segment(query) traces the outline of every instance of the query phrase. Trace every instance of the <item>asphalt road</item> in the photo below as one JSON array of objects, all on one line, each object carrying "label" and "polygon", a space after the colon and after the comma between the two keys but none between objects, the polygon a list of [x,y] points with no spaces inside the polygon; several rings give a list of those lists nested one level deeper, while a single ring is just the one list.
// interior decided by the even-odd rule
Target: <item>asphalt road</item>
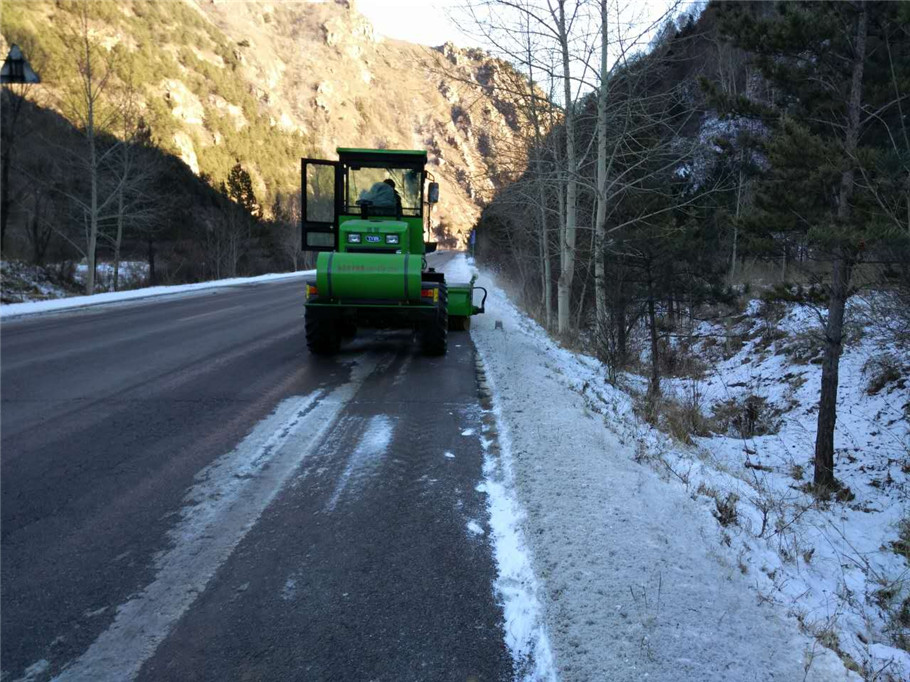
[{"label": "asphalt road", "polygon": [[[487,535],[470,531],[485,527],[485,499],[475,488],[482,476],[481,411],[477,398],[473,347],[467,334],[451,335],[447,358],[421,357],[406,333],[363,333],[332,359],[311,357],[304,345],[300,281],[244,286],[3,323],[0,333],[0,396],[2,400],[0,653],[3,679],[271,680],[508,680],[513,667],[503,641],[501,610],[491,589],[495,571]],[[437,268],[451,255],[437,254]]]}]

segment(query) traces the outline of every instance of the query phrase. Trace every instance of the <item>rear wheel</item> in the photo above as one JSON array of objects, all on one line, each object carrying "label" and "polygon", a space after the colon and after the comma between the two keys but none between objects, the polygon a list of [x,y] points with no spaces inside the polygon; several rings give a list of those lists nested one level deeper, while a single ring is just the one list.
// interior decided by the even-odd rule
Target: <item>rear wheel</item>
[{"label": "rear wheel", "polygon": [[438,287],[439,291],[436,310],[433,319],[425,323],[421,331],[420,339],[423,352],[428,355],[440,356],[446,354],[447,350],[448,317],[447,308],[447,290],[446,285],[441,283]]},{"label": "rear wheel", "polygon": [[352,339],[356,336],[357,328],[354,322],[347,320],[338,323],[338,328],[341,339],[348,341]]},{"label": "rear wheel", "polygon": [[326,355],[336,353],[340,348],[341,338],[336,321],[330,317],[307,311],[305,318],[305,331],[307,347],[313,354]]}]

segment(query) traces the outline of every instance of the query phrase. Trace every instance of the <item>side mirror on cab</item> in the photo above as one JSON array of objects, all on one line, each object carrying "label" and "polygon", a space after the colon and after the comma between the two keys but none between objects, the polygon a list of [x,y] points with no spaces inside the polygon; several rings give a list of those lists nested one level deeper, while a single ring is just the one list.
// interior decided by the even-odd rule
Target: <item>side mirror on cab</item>
[{"label": "side mirror on cab", "polygon": [[438,203],[439,199],[439,186],[437,182],[430,182],[428,188],[428,198],[427,196],[428,203],[433,204]]}]

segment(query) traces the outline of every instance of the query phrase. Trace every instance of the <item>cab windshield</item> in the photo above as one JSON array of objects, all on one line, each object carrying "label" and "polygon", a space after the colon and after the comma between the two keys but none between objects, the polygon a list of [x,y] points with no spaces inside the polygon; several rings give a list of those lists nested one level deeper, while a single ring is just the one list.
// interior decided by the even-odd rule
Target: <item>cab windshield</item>
[{"label": "cab windshield", "polygon": [[399,206],[402,216],[421,216],[421,204],[422,174],[416,169],[376,168],[349,168],[346,174],[345,213],[358,215],[362,213],[362,206],[367,203],[369,215],[397,215]]}]

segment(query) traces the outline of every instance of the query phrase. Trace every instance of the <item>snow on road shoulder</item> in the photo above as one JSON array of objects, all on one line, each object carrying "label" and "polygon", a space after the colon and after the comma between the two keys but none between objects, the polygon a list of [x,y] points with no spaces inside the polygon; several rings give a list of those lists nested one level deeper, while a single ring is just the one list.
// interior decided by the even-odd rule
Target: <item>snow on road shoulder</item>
[{"label": "snow on road shoulder", "polygon": [[[515,679],[528,682],[557,680],[556,667],[544,619],[540,581],[536,577],[523,523],[525,515],[516,495],[509,426],[503,419],[494,379],[485,372],[484,358],[481,353],[478,362],[478,371],[486,388],[489,402],[485,411],[485,423],[479,436],[484,453],[483,480],[476,489],[487,496],[490,536],[497,573],[494,588],[503,609],[505,641],[513,661]],[[457,255],[443,266],[449,282],[468,282],[476,272],[462,253]],[[485,534],[482,525],[471,519],[466,528],[472,535],[479,536]],[[462,437],[473,437],[476,433],[474,428],[461,431]],[[447,452],[446,457],[455,456]]]},{"label": "snow on road shoulder", "polygon": [[679,486],[668,485],[653,470],[635,462],[635,441],[623,439],[607,427],[604,417],[589,410],[579,390],[593,369],[582,358],[555,346],[539,326],[520,313],[486,275],[479,282],[490,290],[486,314],[474,319],[472,334],[493,392],[500,432],[505,434],[517,508],[527,513],[515,516],[516,533],[526,538],[534,572],[541,580],[541,598],[559,677],[565,680],[617,679],[834,680],[854,679],[834,654],[800,632],[797,623],[774,604],[760,604],[732,554],[717,542],[716,521]]},{"label": "snow on road shoulder", "polygon": [[481,436],[481,443],[484,450],[483,481],[477,488],[487,495],[493,551],[498,573],[494,586],[503,606],[505,639],[514,662],[516,679],[532,681],[557,679],[553,654],[544,622],[540,596],[541,589],[533,568],[533,564],[523,528],[524,513],[516,496],[510,430],[503,418],[493,378],[485,371],[483,355],[481,353],[480,369],[491,394],[492,412],[497,441]]},{"label": "snow on road shoulder", "polygon": [[315,274],[315,270],[288,273],[279,273],[250,277],[242,277],[171,286],[158,286],[124,291],[96,294],[92,296],[76,296],[38,301],[5,304],[0,307],[0,318],[9,319],[32,315],[82,308],[98,305],[125,302],[142,299],[188,293],[203,290],[223,287],[262,283],[303,277]]}]

